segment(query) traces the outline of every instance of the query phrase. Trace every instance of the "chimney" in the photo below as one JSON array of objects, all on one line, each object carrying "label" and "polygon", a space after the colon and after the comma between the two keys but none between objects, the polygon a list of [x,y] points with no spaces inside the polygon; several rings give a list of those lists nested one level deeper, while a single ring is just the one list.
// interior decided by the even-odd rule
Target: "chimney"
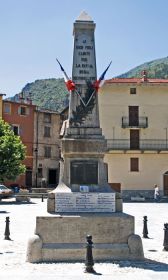
[{"label": "chimney", "polygon": [[19,99],[21,103],[24,103],[24,98],[25,100],[24,96],[23,91],[19,94]]},{"label": "chimney", "polygon": [[32,94],[33,93],[29,92],[29,97],[27,97],[27,102],[32,105]]},{"label": "chimney", "polygon": [[148,80],[147,76],[147,72],[148,71],[144,70],[142,72],[142,82],[147,82]]},{"label": "chimney", "polygon": [[29,96],[30,104],[32,104],[32,94],[33,93],[29,92]]}]

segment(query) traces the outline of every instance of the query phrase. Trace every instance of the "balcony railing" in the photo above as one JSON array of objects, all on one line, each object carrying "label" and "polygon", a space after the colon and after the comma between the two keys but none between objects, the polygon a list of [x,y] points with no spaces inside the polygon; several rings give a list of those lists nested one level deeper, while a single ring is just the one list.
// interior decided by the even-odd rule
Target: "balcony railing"
[{"label": "balcony railing", "polygon": [[130,120],[129,117],[122,117],[122,128],[129,128],[133,127],[138,128],[147,128],[148,126],[148,117],[139,117],[139,118],[134,120]]},{"label": "balcony railing", "polygon": [[147,150],[160,151],[164,151],[168,150],[168,140],[158,139],[143,139],[139,140],[139,142],[134,143],[127,139],[107,139],[107,149],[110,150],[143,150],[141,151]]}]

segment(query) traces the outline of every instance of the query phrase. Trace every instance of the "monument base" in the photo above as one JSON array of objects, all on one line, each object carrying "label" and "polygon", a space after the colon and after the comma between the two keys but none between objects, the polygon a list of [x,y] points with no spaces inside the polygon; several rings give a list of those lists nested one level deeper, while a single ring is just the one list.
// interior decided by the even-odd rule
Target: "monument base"
[{"label": "monument base", "polygon": [[[56,189],[48,194],[47,209],[48,213],[55,213],[56,203],[55,198],[56,200],[55,195],[57,193],[72,193],[71,189],[64,184],[62,183],[58,185]],[[122,212],[123,209],[122,204],[122,199],[121,194],[116,192],[115,198],[115,202],[116,212]],[[108,186],[107,186],[111,192],[109,184]]]},{"label": "monument base", "polygon": [[94,244],[93,253],[94,260],[100,261],[121,260],[142,260],[144,257],[141,238],[137,235],[134,234],[134,217],[123,213],[119,213],[94,213],[90,214],[84,213],[60,215],[54,215],[39,217],[36,218],[36,224],[35,235],[29,240],[27,254],[27,261],[33,263],[39,262],[80,261],[84,261],[86,253],[86,237],[88,234],[92,235]]}]

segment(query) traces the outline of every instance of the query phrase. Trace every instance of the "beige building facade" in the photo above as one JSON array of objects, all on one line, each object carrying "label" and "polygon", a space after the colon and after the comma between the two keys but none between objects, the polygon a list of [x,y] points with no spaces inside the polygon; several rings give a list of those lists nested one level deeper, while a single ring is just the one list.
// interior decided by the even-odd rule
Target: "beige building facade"
[{"label": "beige building facade", "polygon": [[100,121],[104,136],[107,140],[107,145],[108,149],[105,157],[105,161],[108,165],[108,182],[114,185],[121,185],[121,191],[124,197],[138,196],[153,197],[155,183],[159,186],[161,195],[168,195],[168,80],[154,79],[148,79],[145,72],[142,78],[115,78],[106,81],[99,94]]},{"label": "beige building facade", "polygon": [[59,170],[60,148],[60,142],[59,138],[60,130],[60,114],[54,111],[43,109],[37,108],[35,115],[34,132],[35,137],[34,138],[34,157],[33,168],[33,187],[47,187],[54,188],[57,186],[59,178]]}]

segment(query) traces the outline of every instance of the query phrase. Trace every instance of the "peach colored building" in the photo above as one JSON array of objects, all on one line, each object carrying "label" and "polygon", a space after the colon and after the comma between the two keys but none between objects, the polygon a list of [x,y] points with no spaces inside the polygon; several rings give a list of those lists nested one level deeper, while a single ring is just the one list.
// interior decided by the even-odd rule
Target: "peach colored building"
[{"label": "peach colored building", "polygon": [[105,160],[108,164],[108,181],[114,185],[121,185],[121,191],[124,197],[137,196],[153,197],[155,183],[159,186],[161,195],[168,195],[168,80],[160,79],[148,79],[146,72],[142,78],[116,78],[107,80],[99,93],[99,101],[100,121],[104,136],[107,140],[108,151],[105,156]]},{"label": "peach colored building", "polygon": [[[19,135],[23,143],[26,147],[26,157],[23,163],[25,164],[26,168],[26,173],[18,177],[16,180],[17,183],[28,187],[32,187],[32,182],[33,160],[33,154],[34,132],[34,114],[36,107],[37,106],[24,102],[16,102],[5,100],[4,99],[3,104],[2,117],[6,122],[10,124],[15,134],[15,135]],[[13,182],[7,182],[7,186],[11,183],[15,183]]]}]

